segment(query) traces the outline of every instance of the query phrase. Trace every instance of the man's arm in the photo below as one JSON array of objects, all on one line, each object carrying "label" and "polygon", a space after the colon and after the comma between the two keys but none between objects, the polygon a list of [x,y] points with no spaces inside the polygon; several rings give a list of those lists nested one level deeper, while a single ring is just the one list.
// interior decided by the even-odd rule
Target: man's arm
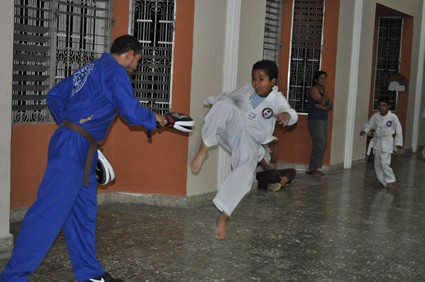
[{"label": "man's arm", "polygon": [[113,74],[109,75],[107,80],[108,86],[112,93],[111,102],[117,112],[129,125],[138,126],[142,126],[148,130],[152,130],[156,128],[157,119],[161,123],[165,123],[157,114],[141,105],[135,96],[134,91],[129,78],[124,69],[115,69]]},{"label": "man's arm", "polygon": [[72,77],[68,77],[57,84],[49,91],[46,98],[47,104],[57,124],[61,124],[63,120],[62,113],[63,113],[70,94],[72,90]]}]

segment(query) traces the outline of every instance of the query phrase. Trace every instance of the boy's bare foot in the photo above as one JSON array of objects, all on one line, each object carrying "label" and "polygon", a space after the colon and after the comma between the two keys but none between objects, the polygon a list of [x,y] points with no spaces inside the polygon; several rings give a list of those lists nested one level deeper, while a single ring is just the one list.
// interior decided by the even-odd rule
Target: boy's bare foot
[{"label": "boy's bare foot", "polygon": [[208,148],[203,142],[200,147],[198,152],[194,158],[191,163],[191,172],[194,174],[198,174],[200,170],[202,167],[203,163],[208,156]]},{"label": "boy's bare foot", "polygon": [[393,187],[393,183],[387,183],[385,187],[388,189],[391,189]]},{"label": "boy's bare foot", "polygon": [[227,222],[229,221],[229,217],[226,213],[222,212],[221,213],[217,219],[216,226],[216,236],[215,234],[216,239],[221,240],[222,240],[225,238],[227,230]]}]

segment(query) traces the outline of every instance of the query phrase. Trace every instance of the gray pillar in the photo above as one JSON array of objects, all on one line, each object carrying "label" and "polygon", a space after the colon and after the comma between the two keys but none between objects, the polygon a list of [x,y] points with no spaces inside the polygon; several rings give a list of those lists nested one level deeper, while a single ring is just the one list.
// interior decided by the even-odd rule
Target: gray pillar
[{"label": "gray pillar", "polygon": [[0,1],[0,32],[2,39],[0,57],[0,121],[0,130],[1,134],[0,143],[0,257],[9,257],[13,242],[13,237],[10,233],[10,186],[11,170],[10,166],[11,160],[11,116],[12,94],[13,44],[14,6],[14,1]]}]

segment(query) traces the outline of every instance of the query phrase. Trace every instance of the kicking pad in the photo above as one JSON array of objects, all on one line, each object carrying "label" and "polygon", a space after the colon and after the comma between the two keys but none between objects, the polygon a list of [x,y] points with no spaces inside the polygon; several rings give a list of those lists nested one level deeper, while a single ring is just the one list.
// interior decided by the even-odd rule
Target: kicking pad
[{"label": "kicking pad", "polygon": [[185,132],[192,132],[192,130],[195,124],[193,118],[188,115],[176,112],[165,113],[164,115],[166,122],[167,122],[165,126],[167,127],[171,127],[180,131]]},{"label": "kicking pad", "polygon": [[96,165],[96,173],[97,183],[100,185],[106,185],[111,182],[115,180],[115,174],[112,166],[107,159],[103,153],[99,150],[98,151],[98,161]]}]

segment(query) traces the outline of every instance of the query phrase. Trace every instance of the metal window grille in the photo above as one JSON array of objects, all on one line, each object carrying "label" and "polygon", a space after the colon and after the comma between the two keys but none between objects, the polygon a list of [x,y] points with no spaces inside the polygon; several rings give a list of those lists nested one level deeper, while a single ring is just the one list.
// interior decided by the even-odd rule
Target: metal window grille
[{"label": "metal window grille", "polygon": [[172,69],[174,38],[175,8],[175,0],[133,0],[131,13],[132,17],[131,32],[143,45],[143,54],[136,71],[133,76],[132,80],[136,95],[142,105],[160,114],[170,111],[171,107],[171,89]]},{"label": "metal window grille", "polygon": [[56,13],[57,18],[56,25],[57,29],[56,36],[56,74],[55,78],[57,82],[70,75],[73,71],[97,58],[107,50],[110,41],[109,26],[111,18],[110,15],[110,0],[75,0],[71,1],[59,1]]},{"label": "metal window grille", "polygon": [[397,92],[388,90],[390,76],[395,73],[399,72],[401,52],[402,30],[403,22],[402,18],[394,17],[380,17],[379,20],[377,52],[376,59],[375,79],[374,88],[373,109],[377,110],[378,106],[378,102],[381,97],[388,98],[390,102],[392,111],[396,111],[398,94]]},{"label": "metal window grille", "polygon": [[265,29],[264,36],[263,59],[274,61],[277,65],[279,62],[279,53],[281,46],[281,0],[267,0],[266,5],[266,10]]},{"label": "metal window grille", "polygon": [[292,25],[291,48],[288,93],[288,100],[292,107],[299,113],[308,113],[308,108],[307,97],[312,84],[314,73],[320,69],[322,49],[322,41],[324,14],[325,0],[293,0],[293,16]]},{"label": "metal window grille", "polygon": [[12,123],[49,122],[53,120],[46,104],[45,98],[48,91],[53,85],[81,66],[91,61],[106,50],[109,44],[109,28],[111,20],[110,7],[110,0],[15,0],[14,51],[12,98]]},{"label": "metal window grille", "polygon": [[53,17],[51,1],[23,0],[15,0],[14,33],[13,77],[12,94],[12,122],[48,121],[49,117],[49,113],[45,101],[46,90],[50,87],[50,69],[51,23]]}]

